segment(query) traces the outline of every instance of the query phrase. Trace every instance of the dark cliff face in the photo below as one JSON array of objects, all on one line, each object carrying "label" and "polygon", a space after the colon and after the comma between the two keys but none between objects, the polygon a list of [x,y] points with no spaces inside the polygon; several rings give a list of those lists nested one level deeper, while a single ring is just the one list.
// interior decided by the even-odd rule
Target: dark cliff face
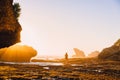
[{"label": "dark cliff face", "polygon": [[107,48],[103,49],[99,55],[98,56],[99,59],[107,60],[111,60],[120,61],[120,39],[116,42],[115,43],[115,44]]},{"label": "dark cliff face", "polygon": [[16,18],[14,14],[13,6],[12,3],[13,5],[13,0],[0,0],[0,48],[2,48],[10,46],[18,42],[20,42],[20,33],[22,29]]}]

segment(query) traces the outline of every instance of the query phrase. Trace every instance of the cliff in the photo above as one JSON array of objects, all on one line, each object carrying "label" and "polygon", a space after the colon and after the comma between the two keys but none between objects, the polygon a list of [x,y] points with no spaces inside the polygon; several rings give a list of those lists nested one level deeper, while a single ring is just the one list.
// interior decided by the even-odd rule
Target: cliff
[{"label": "cliff", "polygon": [[120,62],[120,39],[117,41],[111,46],[102,50],[100,54],[98,56],[99,59],[106,60],[117,60],[118,61],[119,60]]},{"label": "cliff", "polygon": [[8,47],[18,42],[20,42],[20,33],[22,29],[21,26],[15,16],[13,8],[13,0],[0,0],[0,48]]}]

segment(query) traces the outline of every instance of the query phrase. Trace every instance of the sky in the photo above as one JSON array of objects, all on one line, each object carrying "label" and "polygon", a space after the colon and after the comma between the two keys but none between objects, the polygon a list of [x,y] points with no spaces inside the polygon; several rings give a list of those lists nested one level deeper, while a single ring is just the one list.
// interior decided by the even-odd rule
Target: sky
[{"label": "sky", "polygon": [[73,48],[77,48],[85,52],[86,55],[92,52],[97,50],[100,51],[104,48],[111,46],[116,41],[120,38],[120,0],[14,0],[15,2],[19,2],[21,7],[21,14],[19,20],[20,23],[22,27],[21,38],[22,43],[31,46],[38,51],[38,56],[40,55],[55,56],[63,56],[67,52],[71,57],[74,53]]}]

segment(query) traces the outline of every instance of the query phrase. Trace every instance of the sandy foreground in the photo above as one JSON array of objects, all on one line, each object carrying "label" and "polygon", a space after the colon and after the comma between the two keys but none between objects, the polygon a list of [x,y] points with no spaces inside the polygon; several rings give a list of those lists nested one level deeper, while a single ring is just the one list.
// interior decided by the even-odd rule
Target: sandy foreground
[{"label": "sandy foreground", "polygon": [[32,64],[12,64],[0,63],[0,80],[120,80],[120,63],[114,63],[106,64],[104,63],[100,64],[92,64],[88,65],[84,64],[84,65],[79,64],[75,64],[71,65],[72,64],[61,65],[53,66],[51,65],[43,66]]}]

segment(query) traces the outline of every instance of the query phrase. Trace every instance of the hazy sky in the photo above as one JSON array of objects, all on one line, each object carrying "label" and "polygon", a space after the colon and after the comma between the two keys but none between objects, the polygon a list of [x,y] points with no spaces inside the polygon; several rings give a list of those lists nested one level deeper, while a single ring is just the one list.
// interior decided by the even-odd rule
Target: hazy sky
[{"label": "hazy sky", "polygon": [[66,51],[70,55],[74,54],[73,49],[74,48],[78,48],[83,51],[87,54],[93,51],[97,50],[101,51],[103,48],[111,46],[116,40],[120,38],[120,0],[15,0],[15,1],[20,3],[22,9],[20,18],[19,20],[22,27],[23,28],[21,36],[22,38],[22,42],[28,45],[32,46],[37,50],[39,55],[44,55],[61,56],[65,54]]}]

